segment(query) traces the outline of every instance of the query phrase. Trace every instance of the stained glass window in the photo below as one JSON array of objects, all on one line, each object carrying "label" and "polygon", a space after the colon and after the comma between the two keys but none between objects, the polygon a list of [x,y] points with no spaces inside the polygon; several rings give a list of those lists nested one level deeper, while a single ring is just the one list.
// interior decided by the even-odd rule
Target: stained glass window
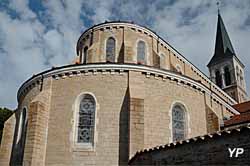
[{"label": "stained glass window", "polygon": [[106,61],[109,62],[115,62],[115,39],[112,37],[108,38],[108,39],[106,43]]},{"label": "stained glass window", "polygon": [[145,57],[146,49],[145,51],[146,45],[145,47],[145,42],[141,41],[139,41],[137,45],[137,62],[140,63],[144,64],[145,62]]},{"label": "stained glass window", "polygon": [[80,103],[79,112],[78,131],[78,135],[77,142],[80,143],[88,143],[93,144],[94,137],[95,119],[95,114],[96,104],[94,99],[92,95],[86,94],[83,98]]},{"label": "stained glass window", "polygon": [[173,137],[173,141],[177,141],[182,140],[185,138],[185,130],[186,126],[185,121],[185,111],[184,111],[182,106],[178,105],[174,106],[174,107],[172,111],[172,127]]}]

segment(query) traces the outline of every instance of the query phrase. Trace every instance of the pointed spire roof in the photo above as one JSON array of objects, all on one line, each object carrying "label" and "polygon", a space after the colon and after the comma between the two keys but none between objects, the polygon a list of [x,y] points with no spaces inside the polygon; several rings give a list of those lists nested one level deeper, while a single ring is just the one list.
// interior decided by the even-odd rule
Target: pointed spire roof
[{"label": "pointed spire roof", "polygon": [[236,55],[234,50],[228,34],[227,32],[221,16],[219,12],[218,11],[218,15],[217,30],[216,37],[215,50],[214,55],[208,64],[208,66],[212,65],[212,64],[222,60],[222,59],[229,58]]}]

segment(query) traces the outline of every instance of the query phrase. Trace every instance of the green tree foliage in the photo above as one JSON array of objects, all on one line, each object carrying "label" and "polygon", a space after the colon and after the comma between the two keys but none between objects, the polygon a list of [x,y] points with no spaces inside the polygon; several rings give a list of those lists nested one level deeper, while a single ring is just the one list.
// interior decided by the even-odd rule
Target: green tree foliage
[{"label": "green tree foliage", "polygon": [[4,129],[4,122],[12,115],[13,111],[9,109],[5,108],[0,108],[0,142],[1,142],[3,127]]}]

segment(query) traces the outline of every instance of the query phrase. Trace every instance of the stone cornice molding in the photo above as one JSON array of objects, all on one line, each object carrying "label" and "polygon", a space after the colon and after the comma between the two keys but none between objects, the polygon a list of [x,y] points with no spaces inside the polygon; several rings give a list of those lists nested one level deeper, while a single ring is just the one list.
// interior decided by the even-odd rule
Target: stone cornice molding
[{"label": "stone cornice molding", "polygon": [[[181,74],[167,70],[159,69],[147,66],[131,64],[108,64],[105,63],[101,64],[91,64],[71,65],[54,68],[33,76],[33,77],[28,80],[22,85],[18,91],[17,98],[18,99],[25,94],[33,87],[42,83],[45,78],[51,77],[56,80],[57,79],[61,79],[69,77],[85,75],[91,74],[97,74],[98,71],[104,74],[108,73],[113,74],[117,73],[121,75],[125,72],[132,71],[140,72],[146,76],[144,77],[150,77],[151,75],[160,80],[161,79],[166,81],[168,79],[172,81],[176,81],[176,83],[180,85],[188,86],[201,92],[207,94],[213,98],[214,100],[223,105],[230,111],[234,114],[239,114],[239,112],[234,109],[231,105],[236,104],[236,102],[229,97],[227,97],[227,102],[217,94],[212,91],[207,87],[201,83],[191,78]],[[221,92],[226,96],[228,96],[225,92]]]}]

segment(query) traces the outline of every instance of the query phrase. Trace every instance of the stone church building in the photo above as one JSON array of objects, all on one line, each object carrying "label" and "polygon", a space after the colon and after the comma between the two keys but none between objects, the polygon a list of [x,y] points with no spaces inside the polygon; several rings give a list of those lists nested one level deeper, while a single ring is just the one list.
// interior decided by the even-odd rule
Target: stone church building
[{"label": "stone church building", "polygon": [[218,18],[215,51],[208,65],[211,77],[207,76],[166,41],[148,28],[129,22],[106,22],[89,28],[80,36],[76,46],[77,59],[74,64],[53,68],[33,76],[23,83],[17,93],[18,107],[12,116],[6,121],[0,151],[0,166],[91,166],[95,165],[106,166],[128,165],[129,160],[140,150],[191,138],[221,130],[224,120],[241,113],[232,106],[247,100],[246,88],[243,64],[234,50],[222,19],[219,13]]}]

